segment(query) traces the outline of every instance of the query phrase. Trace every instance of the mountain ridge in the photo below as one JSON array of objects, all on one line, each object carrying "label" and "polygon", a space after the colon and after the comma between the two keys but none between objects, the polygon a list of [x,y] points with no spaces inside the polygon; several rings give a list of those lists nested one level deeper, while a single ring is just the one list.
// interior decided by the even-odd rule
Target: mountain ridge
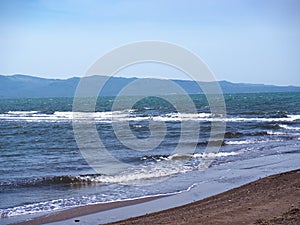
[{"label": "mountain ridge", "polygon": [[[96,75],[82,78],[78,77],[74,77],[63,79],[44,78],[28,75],[17,74],[13,75],[0,75],[0,98],[29,98],[36,97],[34,98],[53,97],[73,97],[74,95],[80,79],[84,79],[90,84],[89,88],[92,89],[97,87],[97,82],[102,82],[107,78],[106,76]],[[177,90],[168,86],[170,80],[153,78],[137,78],[111,77],[107,82],[101,91],[101,95],[108,96],[115,96],[126,86],[135,81],[139,81],[140,84],[136,90],[130,94],[147,93],[153,93],[154,89],[157,95],[178,94]],[[281,86],[261,84],[238,83],[234,83],[224,80],[218,82],[224,94],[245,93],[256,93],[279,92],[300,92],[300,87],[291,85],[287,86]],[[203,93],[199,86],[195,81],[185,80],[171,80],[189,94],[199,94]],[[213,82],[199,82],[201,87],[212,87]]]}]

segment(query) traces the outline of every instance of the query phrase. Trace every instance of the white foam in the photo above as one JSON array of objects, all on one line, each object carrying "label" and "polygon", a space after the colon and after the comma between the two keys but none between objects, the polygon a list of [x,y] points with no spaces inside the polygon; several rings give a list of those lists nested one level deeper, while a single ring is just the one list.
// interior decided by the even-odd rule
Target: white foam
[{"label": "white foam", "polygon": [[296,120],[300,119],[300,115],[288,115],[287,117],[281,118],[254,118],[256,117],[246,118],[239,117],[233,118],[226,118],[225,121],[228,122],[261,122],[292,122]]},{"label": "white foam", "polygon": [[293,118],[295,120],[300,120],[300,115],[288,115],[289,118]]},{"label": "white foam", "polygon": [[172,121],[188,121],[190,120],[195,121],[199,121],[205,118],[207,118],[211,117],[211,114],[207,113],[169,113],[164,115],[152,117],[151,119],[152,119],[155,121],[161,121],[165,122]]},{"label": "white foam", "polygon": [[141,171],[141,169],[138,171],[131,173],[126,173],[118,175],[114,175],[108,176],[108,175],[96,177],[83,177],[81,178],[83,181],[88,180],[91,182],[100,183],[126,183],[139,180],[143,180],[150,179],[166,177],[172,175],[177,174],[182,171],[176,170],[173,169],[175,168],[164,168],[166,169],[161,169],[146,171]]},{"label": "white foam", "polygon": [[[42,212],[47,212],[60,209],[65,209],[69,207],[66,204],[66,199],[58,199],[56,200],[42,202],[31,204],[4,209],[0,209],[0,216],[3,217],[10,217],[24,215],[32,214]],[[75,199],[68,199],[69,203],[73,203],[75,207],[76,206],[77,206]]]},{"label": "white foam", "polygon": [[291,135],[291,133],[281,132],[267,131],[267,134],[270,135]]},{"label": "white foam", "polygon": [[171,155],[167,157],[159,157],[155,163],[151,164],[136,166],[130,166],[119,174],[113,175],[101,175],[97,176],[91,175],[79,176],[78,179],[84,182],[105,183],[129,183],[134,181],[149,180],[153,179],[166,177],[177,174],[184,173],[191,171],[195,169],[195,167],[191,165],[186,165],[187,160],[204,159],[213,159],[217,157],[225,157],[237,155],[241,154],[245,151],[238,151],[236,152],[228,152],[206,153],[200,153],[189,155],[190,154],[183,155],[177,154]]},{"label": "white foam", "polygon": [[264,143],[269,141],[265,140],[242,140],[240,141],[225,141],[225,144],[232,145],[240,145],[251,144]]},{"label": "white foam", "polygon": [[191,155],[181,155],[177,154],[171,155],[165,160],[184,160],[192,158],[196,158],[211,159],[218,157],[224,157],[238,155],[242,153],[240,152],[218,152],[214,153],[198,153]]},{"label": "white foam", "polygon": [[300,130],[300,127],[294,127],[282,124],[278,125],[282,128],[289,130]]},{"label": "white foam", "polygon": [[[289,115],[285,118],[257,118],[231,117],[223,118],[222,116],[216,117],[209,113],[170,113],[162,115],[154,116],[143,116],[133,113],[133,110],[124,110],[126,111],[102,112],[58,112],[58,111],[51,114],[42,113],[38,111],[9,111],[8,113],[0,114],[0,120],[6,120],[36,122],[72,122],[72,120],[81,121],[86,121],[103,122],[110,123],[113,121],[119,122],[134,121],[141,121],[150,120],[166,122],[186,121],[191,120],[191,121],[208,122],[218,121],[227,122],[292,122],[300,119],[300,115]],[[291,128],[296,130],[300,129],[300,128]]]},{"label": "white foam", "polygon": [[211,158],[221,157],[225,157],[237,155],[241,154],[241,152],[219,152],[215,153],[208,153],[194,154],[194,156],[192,157],[199,158],[197,157],[201,158],[205,158],[206,160],[206,158],[210,159]]},{"label": "white foam", "polygon": [[[267,131],[267,134],[270,135],[286,136],[297,136],[300,134],[296,132],[297,133],[293,132],[279,132]],[[295,129],[287,129],[290,130],[295,130]],[[296,131],[297,130],[299,129],[296,129]]]},{"label": "white foam", "polygon": [[25,115],[38,113],[40,111],[8,111],[7,114],[14,114]]},{"label": "white foam", "polygon": [[[72,208],[80,206],[91,205],[102,203],[122,202],[123,201],[136,200],[151,197],[159,197],[189,192],[190,190],[198,185],[198,183],[194,183],[185,189],[174,192],[157,194],[130,198],[105,199],[99,199],[96,195],[88,196],[82,196],[79,198],[58,199],[36,203],[13,207],[4,209],[0,209],[0,218],[19,216],[32,214],[44,212],[52,212],[56,210],[60,210]],[[104,196],[108,195],[101,195]]]}]

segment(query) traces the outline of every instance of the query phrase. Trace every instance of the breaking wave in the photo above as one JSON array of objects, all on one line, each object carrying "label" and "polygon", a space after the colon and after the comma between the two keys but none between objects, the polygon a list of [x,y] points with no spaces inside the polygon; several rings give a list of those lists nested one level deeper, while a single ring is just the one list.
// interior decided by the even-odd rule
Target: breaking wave
[{"label": "breaking wave", "polygon": [[139,121],[150,120],[168,122],[184,121],[189,120],[193,121],[206,122],[218,121],[229,122],[291,122],[295,121],[300,120],[300,115],[286,115],[282,117],[271,117],[267,116],[262,118],[263,117],[231,117],[223,118],[222,116],[214,115],[207,113],[170,113],[158,115],[151,115],[138,113],[133,110],[124,110],[126,111],[90,112],[53,112],[31,111],[9,111],[9,112],[0,114],[0,120],[16,121],[37,122],[71,122],[75,119],[76,120],[100,122],[106,123],[110,123],[113,121]]}]

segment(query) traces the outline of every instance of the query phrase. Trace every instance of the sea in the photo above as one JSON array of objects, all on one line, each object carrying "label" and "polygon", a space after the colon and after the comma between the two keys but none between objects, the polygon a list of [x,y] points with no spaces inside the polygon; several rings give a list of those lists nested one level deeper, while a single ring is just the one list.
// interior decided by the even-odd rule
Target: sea
[{"label": "sea", "polygon": [[[187,192],[204,181],[202,176],[188,176],[201,170],[208,170],[233,163],[266,158],[270,156],[280,157],[287,154],[300,158],[300,93],[251,93],[247,94],[224,94],[226,106],[226,116],[221,118],[212,114],[205,95],[190,95],[196,107],[196,112],[178,112],[174,106],[161,97],[148,97],[138,102],[131,108],[115,112],[111,112],[115,97],[101,97],[96,101],[95,112],[88,112],[99,138],[110,158],[113,158],[122,165],[122,169],[108,173],[108,169],[102,170],[92,165],[78,145],[78,139],[74,133],[73,98],[37,98],[15,99],[0,99],[0,225],[65,209],[92,204],[142,198],[148,196],[159,196]],[[124,140],[134,137],[147,143],[148,138],[155,142],[155,136],[150,136],[156,128],[159,133],[162,126],[150,126],[152,120],[164,124],[164,136],[154,149],[140,151],[126,146],[119,138],[122,134]],[[211,138],[211,127],[214,120],[221,120],[226,126],[224,136],[221,140]],[[180,142],[187,149],[192,148],[192,154],[182,154],[173,151]],[[193,126],[183,131],[181,125],[184,121],[192,121],[200,126],[199,131],[195,131]],[[206,152],[207,145],[214,142],[221,147],[218,152]],[[131,131],[116,135],[115,128],[124,123],[128,125],[123,127]],[[196,132],[198,136],[197,140],[181,139],[183,132],[186,132],[185,138],[191,136]],[[101,168],[113,166],[104,161]],[[205,167],[201,166],[206,159],[210,161]],[[180,101],[181,95],[173,97]],[[85,148],[93,148],[93,144]]]}]

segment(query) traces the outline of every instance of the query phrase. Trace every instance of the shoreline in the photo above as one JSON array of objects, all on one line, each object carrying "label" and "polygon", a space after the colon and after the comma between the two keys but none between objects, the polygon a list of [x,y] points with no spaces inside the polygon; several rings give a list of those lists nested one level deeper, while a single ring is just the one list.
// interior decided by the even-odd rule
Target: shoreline
[{"label": "shoreline", "polygon": [[201,224],[205,225],[226,224],[246,224],[265,225],[278,224],[293,225],[300,224],[300,169],[291,171],[269,176],[211,197],[192,203],[178,207],[125,220],[109,223],[106,225],[161,224]]},{"label": "shoreline", "polygon": [[127,200],[123,200],[112,202],[94,204],[76,207],[56,212],[53,212],[43,216],[37,217],[27,220],[19,222],[14,223],[10,223],[10,225],[36,225],[62,221],[65,220],[80,216],[83,216],[112,209],[128,206],[132,205],[136,205],[142,203],[153,200],[166,197],[171,195],[172,194],[169,195],[153,196]]},{"label": "shoreline", "polygon": [[[198,201],[177,207],[136,217],[107,224],[121,225],[132,224],[174,224],[174,220],[178,224],[254,224],[258,225],[273,224],[300,224],[300,169],[265,177],[241,186]],[[72,219],[73,224],[82,224],[80,220],[79,216],[91,217],[91,224],[95,224],[94,217],[97,217],[97,213],[114,209],[129,210],[125,207],[131,206],[138,207],[148,202],[158,202],[168,196],[163,196],[147,197],[138,199],[107,203],[103,203],[78,207],[50,214],[40,217],[25,221],[14,223],[16,225],[30,225],[50,223],[62,223],[66,220]],[[278,221],[284,221],[284,223],[275,223]]]}]

